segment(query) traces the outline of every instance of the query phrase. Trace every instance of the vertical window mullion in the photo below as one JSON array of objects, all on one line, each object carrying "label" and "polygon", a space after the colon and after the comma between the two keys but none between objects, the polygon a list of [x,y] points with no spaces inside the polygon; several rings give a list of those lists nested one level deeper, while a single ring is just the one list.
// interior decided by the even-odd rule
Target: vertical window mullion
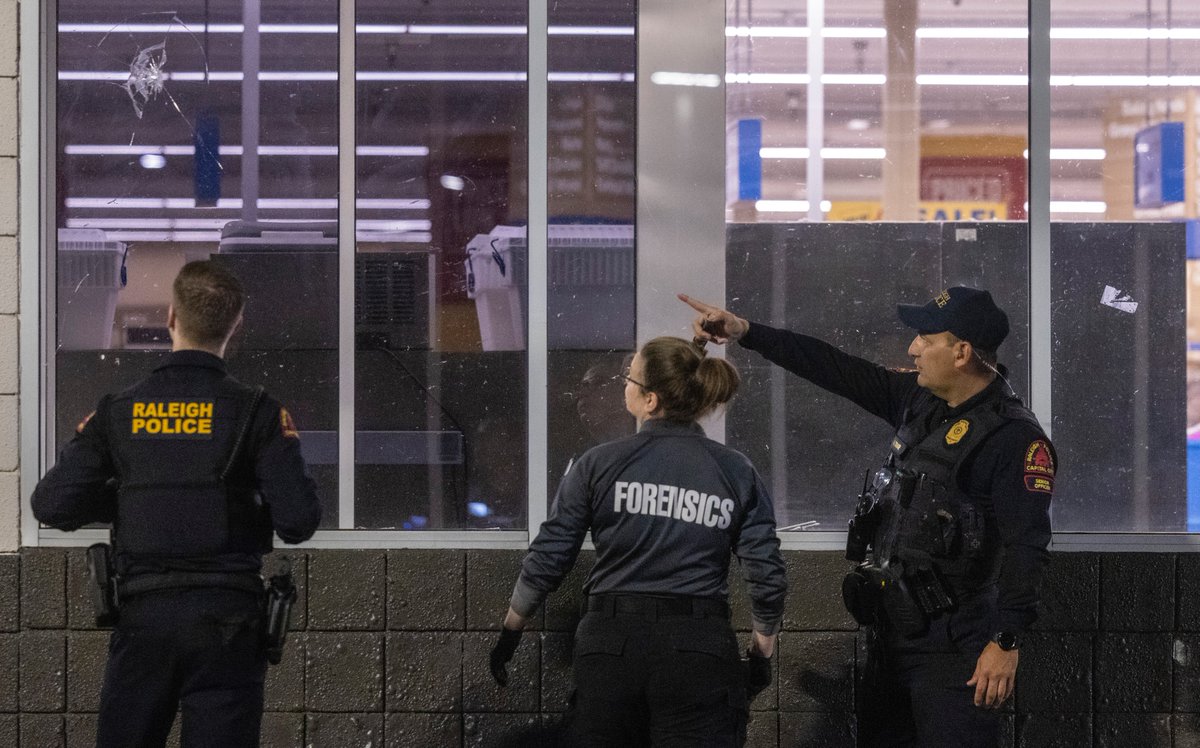
[{"label": "vertical window mullion", "polygon": [[547,514],[548,383],[547,282],[548,165],[547,160],[548,64],[548,11],[546,2],[530,0],[527,37],[528,49],[527,91],[528,101],[528,212],[526,244],[528,251],[527,273],[528,331],[527,361],[528,379],[528,512],[529,538],[533,538]]},{"label": "vertical window mullion", "polygon": [[355,292],[356,226],[356,131],[355,110],[356,88],[356,0],[340,0],[339,9],[338,101],[339,105],[338,228],[338,462],[338,528],[353,529],[355,525],[355,443],[356,431],[355,408],[355,323],[354,314]]},{"label": "vertical window mullion", "polygon": [[1047,434],[1051,434],[1052,414],[1051,391],[1052,380],[1051,275],[1050,200],[1050,156],[1051,103],[1050,90],[1051,54],[1050,30],[1051,24],[1051,3],[1038,0],[1030,0],[1028,4],[1029,46],[1029,120],[1028,197],[1030,332],[1030,405],[1039,418]]}]

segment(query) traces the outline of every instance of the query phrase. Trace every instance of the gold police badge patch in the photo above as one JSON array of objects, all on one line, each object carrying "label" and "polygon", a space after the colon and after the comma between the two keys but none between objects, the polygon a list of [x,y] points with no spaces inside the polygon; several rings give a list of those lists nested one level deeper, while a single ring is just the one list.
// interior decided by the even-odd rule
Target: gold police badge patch
[{"label": "gold police badge patch", "polygon": [[967,434],[970,425],[968,420],[963,419],[956,422],[949,430],[945,438],[946,445],[952,445],[956,444]]}]

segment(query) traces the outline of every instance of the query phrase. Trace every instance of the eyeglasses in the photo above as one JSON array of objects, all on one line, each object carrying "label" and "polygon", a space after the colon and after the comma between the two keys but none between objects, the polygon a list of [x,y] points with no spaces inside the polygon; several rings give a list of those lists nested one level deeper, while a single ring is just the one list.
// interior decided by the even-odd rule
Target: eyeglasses
[{"label": "eyeglasses", "polygon": [[629,376],[629,369],[627,368],[619,373],[615,378],[633,383],[644,390],[650,389],[643,383],[636,380]]}]

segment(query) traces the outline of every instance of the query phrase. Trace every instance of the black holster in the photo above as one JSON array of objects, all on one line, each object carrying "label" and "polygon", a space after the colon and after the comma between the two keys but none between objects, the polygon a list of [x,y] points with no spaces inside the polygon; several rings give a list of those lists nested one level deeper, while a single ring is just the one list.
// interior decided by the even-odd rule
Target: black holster
[{"label": "black holster", "polygon": [[119,612],[117,600],[117,587],[111,545],[104,543],[97,543],[88,547],[86,554],[90,596],[93,606],[96,625],[102,627],[115,626],[119,618]]},{"label": "black holster", "polygon": [[283,570],[268,579],[264,639],[264,648],[268,662],[273,665],[280,662],[287,635],[292,607],[297,597],[297,593],[289,564],[285,562]]},{"label": "black holster", "polygon": [[842,584],[843,603],[847,610],[859,625],[870,625],[876,622],[887,581],[882,570],[870,563],[862,563],[844,577]]},{"label": "black holster", "polygon": [[916,636],[924,633],[931,618],[954,609],[956,605],[951,589],[943,580],[929,555],[918,551],[907,550],[901,552],[903,561],[888,568],[894,577],[886,588],[883,603],[890,626],[895,630],[907,636]]}]

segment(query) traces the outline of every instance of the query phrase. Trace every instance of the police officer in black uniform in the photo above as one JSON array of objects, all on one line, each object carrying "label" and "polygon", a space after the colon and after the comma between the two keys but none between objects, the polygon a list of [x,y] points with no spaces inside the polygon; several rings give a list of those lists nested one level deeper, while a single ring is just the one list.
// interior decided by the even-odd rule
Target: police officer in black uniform
[{"label": "police officer in black uniform", "polygon": [[1051,536],[1049,513],[1056,462],[1055,453],[1034,415],[1017,400],[996,360],[996,350],[1008,333],[1008,319],[986,291],[954,286],[923,305],[900,305],[899,318],[918,333],[908,349],[917,371],[897,372],[846,354],[814,338],[745,321],[731,313],[681,295],[699,314],[694,323],[697,336],[722,342],[736,340],[796,374],[890,422],[897,430],[884,465],[870,477],[850,527],[847,556],[862,562],[843,582],[847,606],[858,621],[869,626],[872,644],[858,708],[860,746],[964,747],[997,745],[1000,706],[1012,692],[1023,632],[1035,620],[1038,592]]},{"label": "police officer in black uniform", "polygon": [[318,527],[320,510],[314,484],[307,474],[294,423],[278,402],[226,375],[224,349],[241,320],[244,295],[238,279],[214,261],[204,261],[185,264],[175,280],[167,321],[174,349],[149,377],[121,393],[104,396],[33,492],[32,507],[37,520],[68,532],[92,522],[112,522],[120,611],[111,642],[101,697],[97,744],[103,748],[164,746],[177,710],[182,707],[181,739],[184,746],[258,746],[264,679],[262,555],[271,551],[273,531],[290,544],[308,539]]},{"label": "police officer in black uniform", "polygon": [[[574,658],[575,689],[564,741],[573,746],[738,746],[743,743],[749,698],[769,683],[773,651],[784,608],[786,583],[771,500],[758,473],[743,455],[705,437],[696,419],[731,399],[738,385],[737,371],[724,360],[704,357],[703,345],[666,337],[650,341],[638,352],[624,376],[626,407],[640,425],[637,434],[591,448],[564,476],[548,520],[542,526],[525,559],[490,665],[501,686],[524,624],[571,569],[588,530],[596,547],[596,561],[585,583],[586,611],[576,631]],[[740,559],[752,600],[753,631],[748,663],[742,665],[729,619],[727,577],[732,553]]]}]

